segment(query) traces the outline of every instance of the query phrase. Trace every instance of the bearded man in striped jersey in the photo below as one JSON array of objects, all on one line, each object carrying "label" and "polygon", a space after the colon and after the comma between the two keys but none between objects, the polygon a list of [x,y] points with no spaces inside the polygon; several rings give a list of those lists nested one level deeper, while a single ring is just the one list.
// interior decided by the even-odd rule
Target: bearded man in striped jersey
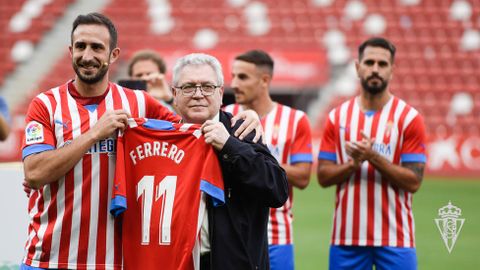
[{"label": "bearded man in striped jersey", "polygon": [[373,269],[374,264],[376,269],[417,269],[417,263],[414,236],[414,224],[412,210],[412,194],[420,188],[426,159],[425,152],[425,129],[423,119],[418,111],[393,95],[388,88],[394,70],[395,46],[385,38],[371,38],[360,45],[356,70],[361,83],[361,94],[345,102],[330,112],[324,130],[318,160],[317,176],[321,186],[326,187],[335,185],[337,189],[330,252],[330,269]]}]

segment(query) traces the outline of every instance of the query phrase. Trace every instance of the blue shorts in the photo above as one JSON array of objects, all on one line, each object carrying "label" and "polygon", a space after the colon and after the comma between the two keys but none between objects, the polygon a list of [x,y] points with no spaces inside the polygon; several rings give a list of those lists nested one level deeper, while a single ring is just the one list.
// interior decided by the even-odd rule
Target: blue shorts
[{"label": "blue shorts", "polygon": [[291,245],[269,245],[269,249],[270,267],[271,270],[293,270],[294,268],[294,260],[293,245],[289,244]]},{"label": "blue shorts", "polygon": [[330,270],[348,269],[349,270],[372,270],[374,265],[376,270],[417,270],[417,265],[416,248],[382,247],[371,247],[343,246],[333,245],[330,247],[329,266]]}]

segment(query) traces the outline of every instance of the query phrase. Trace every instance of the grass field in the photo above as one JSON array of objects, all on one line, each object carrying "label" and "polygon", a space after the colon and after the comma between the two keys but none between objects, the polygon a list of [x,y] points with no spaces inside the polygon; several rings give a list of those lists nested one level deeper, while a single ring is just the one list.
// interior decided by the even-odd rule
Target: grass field
[{"label": "grass field", "polygon": [[[432,269],[439,270],[443,269],[472,270],[480,269],[480,180],[450,180],[429,178],[424,181],[419,191],[414,195],[413,209],[416,226],[416,241],[419,269]],[[328,269],[328,253],[334,202],[335,187],[322,189],[313,178],[308,188],[303,191],[295,190],[294,221],[295,252],[296,270]],[[465,222],[454,248],[449,255],[434,221],[437,216],[439,208],[445,206],[450,201],[462,209],[462,217],[465,218]]]}]

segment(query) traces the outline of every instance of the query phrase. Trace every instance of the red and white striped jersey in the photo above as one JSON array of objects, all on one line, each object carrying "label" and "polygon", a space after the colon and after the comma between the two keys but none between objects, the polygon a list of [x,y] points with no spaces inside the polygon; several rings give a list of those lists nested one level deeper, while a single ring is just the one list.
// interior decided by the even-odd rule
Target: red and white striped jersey
[{"label": "red and white striped jersey", "polygon": [[122,230],[124,269],[152,269],[175,270],[199,269],[200,249],[200,230],[206,209],[205,200],[201,200],[203,194],[209,195],[215,205],[221,205],[225,203],[222,173],[216,153],[211,145],[206,144],[199,125],[185,124],[174,124],[165,121],[148,119],[129,119],[129,128],[118,136],[117,161],[112,202],[112,213],[116,215],[124,213],[120,216],[123,220]]},{"label": "red and white striped jersey", "polygon": [[[274,109],[261,119],[262,124],[267,145],[270,151],[280,164],[293,164],[303,162],[312,163],[313,159],[312,154],[312,147],[311,130],[308,118],[304,112],[281,104],[277,104]],[[268,227],[269,244],[273,245],[286,244],[293,244],[293,233],[292,222],[293,216],[292,212],[293,200],[293,193],[291,185],[289,187],[289,197],[286,203],[280,208],[271,208]],[[233,104],[225,107],[224,110],[235,115],[244,109],[238,104]]]},{"label": "red and white striped jersey", "polygon": [[[414,247],[414,221],[412,211],[412,194],[402,189],[393,186],[366,160],[358,170],[348,181],[337,185],[331,245],[366,246]],[[346,142],[362,141],[361,131],[365,132],[369,137],[376,139],[372,148],[385,158],[394,164],[400,164],[404,162],[426,162],[425,149],[425,129],[422,117],[415,109],[396,97],[392,97],[382,110],[362,112],[359,106],[358,97],[345,102],[330,112],[325,126],[318,159],[330,160],[340,164],[348,162],[345,146]]]},{"label": "red and white striped jersey", "polygon": [[[93,269],[121,269],[122,265],[121,236],[118,223],[109,212],[110,197],[115,169],[116,147],[116,138],[111,137],[95,143],[76,165],[60,179],[37,190],[33,190],[30,195],[28,208],[30,219],[23,263],[27,265],[43,268]],[[70,94],[74,85],[70,82],[40,94],[31,102],[26,118],[25,140],[23,144],[23,159],[29,155],[63,147],[91,129],[107,110],[124,109],[134,117],[146,117],[176,121],[180,120],[146,93],[142,91],[132,91],[111,83],[104,99],[98,104],[83,105]]]}]

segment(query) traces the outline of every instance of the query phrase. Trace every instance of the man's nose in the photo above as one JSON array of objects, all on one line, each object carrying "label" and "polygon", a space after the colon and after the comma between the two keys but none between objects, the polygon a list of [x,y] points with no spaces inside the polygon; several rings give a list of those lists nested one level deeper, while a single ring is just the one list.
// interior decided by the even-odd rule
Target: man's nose
[{"label": "man's nose", "polygon": [[197,86],[196,85],[195,90],[192,97],[198,99],[200,99],[204,97],[203,93],[202,92],[201,86]]},{"label": "man's nose", "polygon": [[84,61],[88,61],[94,59],[94,55],[93,50],[89,47],[87,47],[84,51],[82,57],[82,58]]}]

